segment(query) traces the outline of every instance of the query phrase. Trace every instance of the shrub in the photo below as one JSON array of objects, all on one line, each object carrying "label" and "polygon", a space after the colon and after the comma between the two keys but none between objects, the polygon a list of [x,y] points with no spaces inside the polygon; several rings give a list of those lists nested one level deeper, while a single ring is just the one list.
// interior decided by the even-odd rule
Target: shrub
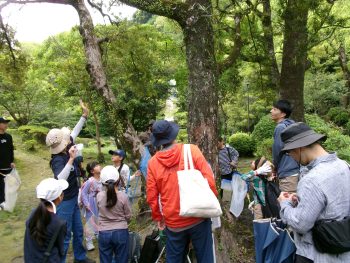
[{"label": "shrub", "polygon": [[229,144],[231,145],[239,152],[240,156],[252,156],[253,153],[255,149],[255,145],[254,141],[250,135],[246,133],[240,132],[236,133],[229,137]]},{"label": "shrub", "polygon": [[188,137],[187,130],[185,129],[180,129],[177,137],[177,140],[182,143],[187,143],[188,141]]},{"label": "shrub", "polygon": [[23,125],[25,126],[20,126],[18,129],[21,134],[23,142],[24,141],[31,140],[35,140],[40,143],[42,144],[46,144],[45,143],[46,136],[49,130],[48,128],[40,126],[30,125]]},{"label": "shrub", "polygon": [[335,124],[339,126],[343,126],[348,122],[349,118],[349,112],[345,109],[341,107],[333,107],[328,111],[327,115],[331,121],[333,121]]},{"label": "shrub", "polygon": [[269,160],[272,161],[272,150],[273,140],[272,138],[268,138],[258,142],[256,146],[256,149],[255,156],[259,157],[264,156]]},{"label": "shrub", "polygon": [[29,140],[24,141],[24,148],[29,151],[35,151],[36,149],[35,150],[35,145],[37,144],[36,140],[31,139]]},{"label": "shrub", "polygon": [[337,152],[343,149],[347,149],[349,147],[350,143],[350,137],[345,135],[341,134],[341,132],[337,130],[331,130],[327,135],[327,139],[324,144],[325,148],[329,151],[335,151]]},{"label": "shrub", "polygon": [[336,127],[332,127],[332,125],[328,123],[316,114],[305,114],[305,120],[308,125],[314,130],[318,133],[325,134],[327,134],[332,131]]},{"label": "shrub", "polygon": [[269,115],[265,115],[267,116],[262,117],[258,123],[255,126],[251,136],[255,142],[256,143],[263,141],[265,139],[269,138],[273,138],[274,128],[275,130],[275,124],[271,119]]}]

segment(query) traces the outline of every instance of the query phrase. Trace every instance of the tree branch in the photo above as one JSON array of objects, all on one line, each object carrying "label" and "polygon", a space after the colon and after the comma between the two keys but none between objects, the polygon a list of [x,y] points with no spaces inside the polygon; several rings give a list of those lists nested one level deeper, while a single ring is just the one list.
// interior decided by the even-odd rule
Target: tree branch
[{"label": "tree branch", "polygon": [[234,45],[232,48],[231,52],[227,58],[228,59],[226,59],[220,63],[218,63],[218,71],[220,75],[224,72],[234,64],[238,58],[240,54],[241,49],[243,45],[243,42],[241,36],[241,28],[240,26],[241,22],[241,18],[242,18],[240,14],[236,14],[234,19],[235,27],[234,41]]},{"label": "tree branch", "polygon": [[163,16],[176,20],[179,24],[184,25],[186,18],[187,11],[189,7],[188,4],[181,2],[177,0],[118,0],[127,5],[146,11],[150,13],[158,15]]},{"label": "tree branch", "polygon": [[107,17],[109,21],[112,25],[117,25],[120,23],[118,22],[113,20],[110,16],[110,15],[103,12],[102,7],[96,4],[90,0],[87,0],[87,1],[90,5],[91,6],[100,12],[100,13],[103,17]]},{"label": "tree branch", "polygon": [[[3,19],[1,14],[0,12],[0,28],[3,30],[5,39],[8,45],[8,46],[11,56],[13,62],[13,66],[16,70],[17,69],[16,62],[16,58],[14,53],[14,49],[13,49],[10,37],[8,33],[7,26],[3,23]],[[0,11],[1,13],[1,8],[0,7]]]}]

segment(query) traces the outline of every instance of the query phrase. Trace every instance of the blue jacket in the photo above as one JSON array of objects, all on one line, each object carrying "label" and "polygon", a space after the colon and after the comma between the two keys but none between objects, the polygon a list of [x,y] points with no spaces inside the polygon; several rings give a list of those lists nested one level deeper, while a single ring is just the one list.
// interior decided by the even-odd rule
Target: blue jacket
[{"label": "blue jacket", "polygon": [[285,178],[285,177],[299,173],[299,165],[294,159],[287,155],[283,154],[280,153],[282,149],[284,146],[284,144],[281,139],[281,132],[289,125],[294,123],[294,121],[290,119],[286,119],[279,123],[278,123],[274,131],[274,142],[272,148],[273,162],[279,178]]}]

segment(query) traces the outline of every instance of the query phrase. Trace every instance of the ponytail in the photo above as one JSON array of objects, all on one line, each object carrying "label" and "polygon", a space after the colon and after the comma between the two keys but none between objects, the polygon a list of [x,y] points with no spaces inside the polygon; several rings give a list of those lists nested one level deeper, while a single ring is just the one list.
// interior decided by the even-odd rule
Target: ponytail
[{"label": "ponytail", "polygon": [[46,239],[47,227],[51,221],[51,219],[50,212],[48,211],[46,206],[49,204],[46,200],[41,199],[41,200],[38,206],[34,212],[29,222],[29,228],[30,236],[41,246],[43,246]]},{"label": "ponytail", "polygon": [[106,206],[107,208],[111,208],[115,206],[117,202],[117,194],[115,190],[115,186],[119,183],[119,179],[117,182],[110,180],[106,182],[107,194],[107,201]]}]

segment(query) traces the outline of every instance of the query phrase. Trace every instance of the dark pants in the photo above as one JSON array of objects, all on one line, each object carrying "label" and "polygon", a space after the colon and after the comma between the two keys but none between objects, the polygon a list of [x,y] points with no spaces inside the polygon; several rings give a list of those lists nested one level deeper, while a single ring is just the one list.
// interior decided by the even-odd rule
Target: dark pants
[{"label": "dark pants", "polygon": [[302,256],[298,255],[296,255],[295,259],[295,263],[313,263],[314,261]]},{"label": "dark pants", "polygon": [[128,263],[129,239],[129,234],[128,229],[116,229],[118,230],[100,231],[99,234],[98,241],[99,247],[100,263],[111,263],[113,258],[114,253],[115,262],[120,263]]},{"label": "dark pants", "polygon": [[[0,175],[0,204],[4,202],[5,202],[5,180],[4,182],[5,177],[2,175]],[[0,173],[4,174],[8,174],[12,171],[11,167],[10,169],[2,170],[0,170]]]},{"label": "dark pants", "polygon": [[214,263],[213,247],[213,243],[211,227],[211,219],[206,219],[201,223],[189,229],[179,232],[173,232],[166,228],[166,234],[167,238],[166,245],[166,263],[177,263],[182,262],[188,251],[188,247],[189,241],[192,241],[198,263]]}]

